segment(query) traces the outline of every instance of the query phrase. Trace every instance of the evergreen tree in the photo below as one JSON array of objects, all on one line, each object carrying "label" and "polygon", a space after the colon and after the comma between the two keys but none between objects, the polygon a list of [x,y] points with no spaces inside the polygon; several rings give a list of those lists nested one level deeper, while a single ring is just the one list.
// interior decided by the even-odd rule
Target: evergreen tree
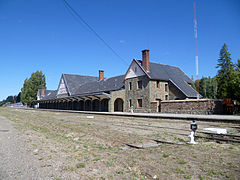
[{"label": "evergreen tree", "polygon": [[16,103],[21,102],[21,97],[20,99],[21,93],[22,92],[19,92],[16,98]]},{"label": "evergreen tree", "polygon": [[234,98],[240,102],[240,59],[238,59],[236,66],[236,75],[234,79]]},{"label": "evergreen tree", "polygon": [[0,106],[3,106],[6,102],[6,100],[2,100],[1,102],[0,100]]},{"label": "evergreen tree", "polygon": [[[199,81],[199,92],[203,97],[204,98],[215,99],[217,94],[217,82],[216,77],[210,78],[212,77],[202,77]],[[196,80],[195,83],[196,85]]]},{"label": "evergreen tree", "polygon": [[225,43],[220,51],[220,56],[218,60],[218,63],[217,68],[219,68],[217,76],[218,87],[217,92],[217,97],[220,99],[229,98],[233,99],[234,97],[234,79],[236,74],[234,68],[234,66],[231,59],[230,54],[228,51],[227,45]]},{"label": "evergreen tree", "polygon": [[203,77],[199,80],[199,93],[205,98],[207,97],[206,93],[207,95],[206,90],[207,82],[207,78]]},{"label": "evergreen tree", "polygon": [[217,89],[218,87],[217,78],[215,77],[211,78],[210,79],[210,83],[211,85],[209,89],[210,89],[210,93],[208,95],[209,98],[212,99],[216,99],[217,97]]},{"label": "evergreen tree", "polygon": [[6,102],[8,102],[13,103],[14,101],[14,97],[13,96],[9,96],[6,98]]},{"label": "evergreen tree", "polygon": [[30,105],[33,100],[36,100],[37,93],[38,89],[41,89],[42,87],[46,88],[45,75],[41,72],[43,71],[36,71],[34,74],[33,72],[31,76],[28,80],[27,77],[24,82],[23,87],[21,90],[21,100],[23,104],[27,104]]}]

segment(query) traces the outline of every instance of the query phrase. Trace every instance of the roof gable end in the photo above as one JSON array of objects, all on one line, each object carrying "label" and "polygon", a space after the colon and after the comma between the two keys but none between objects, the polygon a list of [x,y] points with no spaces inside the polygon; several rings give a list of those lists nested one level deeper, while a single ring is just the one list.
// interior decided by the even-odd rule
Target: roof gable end
[{"label": "roof gable end", "polygon": [[128,79],[137,77],[147,75],[150,79],[150,76],[148,74],[140,64],[134,59],[133,60],[126,73],[124,78],[125,80]]},{"label": "roof gable end", "polygon": [[69,93],[67,87],[66,80],[65,82],[64,74],[62,74],[62,76],[60,80],[57,92],[57,95],[63,95],[67,94],[68,96]]}]

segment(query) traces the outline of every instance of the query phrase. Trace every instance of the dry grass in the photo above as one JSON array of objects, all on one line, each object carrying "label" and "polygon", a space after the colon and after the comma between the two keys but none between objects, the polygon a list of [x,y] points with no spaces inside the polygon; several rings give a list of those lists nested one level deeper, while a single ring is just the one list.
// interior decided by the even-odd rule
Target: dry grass
[{"label": "dry grass", "polygon": [[[183,130],[189,128],[189,122],[183,121],[140,118],[113,117],[111,116],[96,116],[95,114],[93,119],[88,119],[87,115],[77,114],[35,111],[29,111],[18,109],[4,109],[0,108],[0,115],[4,116],[13,121],[20,134],[26,139],[28,151],[32,153],[36,149],[35,155],[41,163],[41,168],[52,167],[59,173],[56,178],[64,179],[61,174],[67,173],[70,180],[80,176],[85,178],[114,179],[214,179],[238,179],[240,176],[240,145],[220,144],[213,142],[206,142],[200,141],[198,145],[187,145],[184,143],[189,140],[187,136],[188,132]],[[153,141],[148,140],[153,138],[172,142],[185,144],[186,145],[178,145],[162,144],[157,147],[151,147],[143,149],[125,148],[122,142],[138,145],[145,145]],[[202,122],[198,124],[200,128],[211,126],[222,126],[232,128],[227,124],[207,123]],[[185,133],[186,136],[180,135]]]}]

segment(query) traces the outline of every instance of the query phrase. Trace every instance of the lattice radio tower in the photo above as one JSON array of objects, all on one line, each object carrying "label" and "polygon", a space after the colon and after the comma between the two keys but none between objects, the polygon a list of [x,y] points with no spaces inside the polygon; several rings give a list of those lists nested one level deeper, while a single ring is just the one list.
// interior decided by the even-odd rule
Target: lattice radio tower
[{"label": "lattice radio tower", "polygon": [[199,84],[198,69],[198,47],[197,32],[197,26],[196,11],[196,3],[194,0],[193,4],[194,12],[194,27],[195,43],[195,53],[196,69],[196,83],[197,81],[196,85],[197,93],[198,91],[197,99],[199,99]]}]

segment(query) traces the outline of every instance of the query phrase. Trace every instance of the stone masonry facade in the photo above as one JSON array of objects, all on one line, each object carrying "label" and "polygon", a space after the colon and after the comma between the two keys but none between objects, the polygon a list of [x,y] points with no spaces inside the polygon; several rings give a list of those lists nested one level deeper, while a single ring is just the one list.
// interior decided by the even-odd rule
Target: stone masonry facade
[{"label": "stone masonry facade", "polygon": [[[160,112],[159,106],[160,106],[161,101],[165,100],[169,100],[169,91],[170,93],[168,82],[164,81],[151,80],[146,76],[141,76],[135,78],[127,79],[125,82],[125,91],[126,95],[125,100],[125,110],[129,112],[131,107],[129,106],[133,106],[134,110],[134,112],[145,112],[149,113]],[[142,89],[138,88],[138,82],[142,80]],[[141,99],[142,101],[142,107],[139,107],[139,103],[138,100]]]},{"label": "stone masonry facade", "polygon": [[161,112],[164,113],[184,114],[202,114],[206,115],[211,114],[223,114],[224,112],[223,106],[223,102],[222,100],[202,99],[191,99],[187,100],[178,100],[162,101],[161,104]]},{"label": "stone masonry facade", "polygon": [[124,101],[125,99],[125,89],[122,90],[114,91],[113,90],[110,94],[111,98],[109,101],[109,112],[114,112],[114,102],[118,99],[124,100],[123,101],[123,111],[125,112],[126,110],[124,105],[126,101]]},{"label": "stone masonry facade", "polygon": [[[140,76],[138,77],[125,80],[125,102],[125,108],[129,113],[130,109],[130,106],[133,106],[134,110],[134,112],[150,112],[150,97],[149,99],[150,91],[150,85],[149,80],[147,76]],[[142,88],[138,88],[138,82],[142,81]],[[142,102],[142,107],[139,106],[139,102],[137,102],[141,100]]]}]

